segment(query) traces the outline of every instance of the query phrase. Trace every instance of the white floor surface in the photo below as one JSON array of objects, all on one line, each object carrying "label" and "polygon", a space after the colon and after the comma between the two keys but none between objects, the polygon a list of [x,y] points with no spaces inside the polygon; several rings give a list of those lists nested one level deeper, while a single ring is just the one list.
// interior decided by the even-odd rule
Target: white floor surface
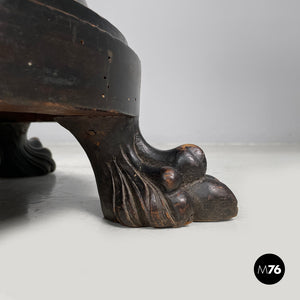
[{"label": "white floor surface", "polygon": [[[0,300],[92,300],[96,299],[155,300],[200,299],[300,299],[299,283],[300,261],[299,220],[300,202],[300,146],[203,146],[208,160],[208,173],[217,177],[233,190],[239,200],[239,216],[232,221],[216,223],[193,223],[185,228],[173,229],[125,228],[108,222],[103,219],[93,173],[88,160],[78,144],[49,146],[57,164],[57,172],[43,177],[11,180],[0,179],[0,215],[6,218],[0,222]],[[253,266],[259,255],[272,252],[278,255],[285,261],[286,271],[284,278],[277,284],[272,286],[263,285],[254,277]]]}]

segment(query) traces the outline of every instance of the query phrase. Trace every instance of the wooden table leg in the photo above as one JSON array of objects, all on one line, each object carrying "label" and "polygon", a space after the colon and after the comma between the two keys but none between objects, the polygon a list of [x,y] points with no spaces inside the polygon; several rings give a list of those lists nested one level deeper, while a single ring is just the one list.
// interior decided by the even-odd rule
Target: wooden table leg
[{"label": "wooden table leg", "polygon": [[178,227],[183,226],[193,221],[221,221],[230,219],[237,215],[237,200],[229,188],[211,176],[206,175],[206,159],[204,153],[197,145],[183,145],[169,151],[161,151],[153,148],[144,140],[139,130],[138,118],[122,115],[113,116],[71,117],[56,118],[57,122],[69,130],[78,140],[86,152],[92,164],[97,182],[104,215],[107,219],[132,227],[150,226],[155,227]]}]

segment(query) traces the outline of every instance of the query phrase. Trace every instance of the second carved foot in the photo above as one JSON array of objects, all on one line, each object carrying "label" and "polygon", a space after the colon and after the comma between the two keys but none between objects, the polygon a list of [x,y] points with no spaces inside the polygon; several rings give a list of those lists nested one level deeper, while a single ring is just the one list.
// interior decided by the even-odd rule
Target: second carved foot
[{"label": "second carved foot", "polygon": [[46,148],[44,148],[38,138],[27,139],[27,132],[29,127],[29,123],[0,123],[0,177],[27,177],[45,175],[55,170],[55,164],[50,151]]}]

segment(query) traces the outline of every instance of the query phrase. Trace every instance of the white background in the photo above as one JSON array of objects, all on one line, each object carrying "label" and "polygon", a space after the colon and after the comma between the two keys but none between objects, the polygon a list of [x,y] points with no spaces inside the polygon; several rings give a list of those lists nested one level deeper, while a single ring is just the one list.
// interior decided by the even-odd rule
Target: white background
[{"label": "white background", "polygon": [[[296,0],[181,0],[112,0],[106,1],[88,0],[89,7],[118,27],[128,40],[130,46],[140,57],[142,64],[141,116],[141,127],[146,139],[152,143],[262,143],[300,142],[300,124],[299,120],[300,106],[300,2]],[[71,141],[72,137],[57,125],[44,125],[34,124],[33,135],[45,136],[44,141]]]}]

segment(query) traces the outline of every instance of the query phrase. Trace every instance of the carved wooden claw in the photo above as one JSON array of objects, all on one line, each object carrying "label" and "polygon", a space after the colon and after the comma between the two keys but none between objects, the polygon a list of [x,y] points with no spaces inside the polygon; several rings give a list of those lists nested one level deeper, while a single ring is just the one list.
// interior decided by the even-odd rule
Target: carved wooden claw
[{"label": "carved wooden claw", "polygon": [[25,177],[45,175],[55,170],[55,164],[50,151],[46,148],[44,148],[38,138],[32,138],[28,140],[26,136],[30,123],[21,123],[18,122],[14,123],[0,123],[0,177]]},{"label": "carved wooden claw", "polygon": [[106,116],[108,117],[86,118],[63,118],[56,120],[72,132],[80,142],[87,153],[93,166],[97,182],[104,215],[109,220],[131,227],[139,227],[148,226],[160,228],[165,227],[179,227],[195,221],[222,221],[230,219],[237,215],[237,200],[229,188],[211,176],[205,175],[207,166],[205,155],[200,147],[193,145],[184,145],[168,151],[161,151],[153,148],[145,141],[139,131],[137,118],[121,116]]}]

